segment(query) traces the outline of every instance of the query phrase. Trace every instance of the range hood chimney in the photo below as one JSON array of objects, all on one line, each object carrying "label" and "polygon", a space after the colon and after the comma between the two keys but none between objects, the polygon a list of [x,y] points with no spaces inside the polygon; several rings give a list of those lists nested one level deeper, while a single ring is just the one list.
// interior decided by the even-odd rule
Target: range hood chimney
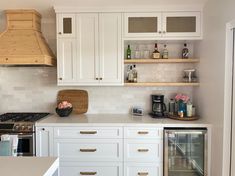
[{"label": "range hood chimney", "polygon": [[22,66],[26,65],[33,66],[55,66],[56,62],[55,56],[49,47],[46,41],[41,32],[41,15],[37,11],[33,10],[6,10],[7,24],[7,30],[0,34],[0,65],[9,65]]}]

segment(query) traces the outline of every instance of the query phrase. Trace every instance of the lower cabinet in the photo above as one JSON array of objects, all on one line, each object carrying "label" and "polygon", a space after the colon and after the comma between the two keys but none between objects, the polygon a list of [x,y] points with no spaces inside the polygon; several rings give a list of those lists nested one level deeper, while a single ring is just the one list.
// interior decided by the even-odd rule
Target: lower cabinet
[{"label": "lower cabinet", "polygon": [[143,128],[135,127],[125,127],[121,126],[115,127],[100,127],[88,126],[86,127],[38,127],[36,132],[37,156],[58,156],[60,160],[60,176],[86,176],[90,175],[99,176],[162,176],[163,166],[163,147],[162,128],[142,127]]},{"label": "lower cabinet", "polygon": [[113,162],[96,162],[92,163],[92,162],[87,163],[81,162],[62,162],[60,168],[60,176],[86,176],[90,175],[99,176],[122,176],[123,174],[123,166],[122,162],[117,163]]},{"label": "lower cabinet", "polygon": [[162,176],[162,163],[134,163],[130,162],[132,163],[125,163],[124,166],[124,176]]}]

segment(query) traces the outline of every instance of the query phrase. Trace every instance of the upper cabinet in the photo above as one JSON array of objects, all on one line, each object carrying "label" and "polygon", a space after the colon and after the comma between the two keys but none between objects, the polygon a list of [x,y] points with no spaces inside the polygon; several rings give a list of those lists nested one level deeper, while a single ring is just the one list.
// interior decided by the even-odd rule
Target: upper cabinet
[{"label": "upper cabinet", "polygon": [[[69,15],[59,14],[58,17],[58,27],[58,31],[63,31],[58,33],[57,47],[58,61],[58,85],[123,85],[123,71],[122,42],[122,18],[121,13],[78,13]],[[70,17],[71,23],[63,21]]]},{"label": "upper cabinet", "polygon": [[159,39],[197,39],[201,39],[201,12],[164,12],[160,13],[124,13],[124,38],[138,38]]}]

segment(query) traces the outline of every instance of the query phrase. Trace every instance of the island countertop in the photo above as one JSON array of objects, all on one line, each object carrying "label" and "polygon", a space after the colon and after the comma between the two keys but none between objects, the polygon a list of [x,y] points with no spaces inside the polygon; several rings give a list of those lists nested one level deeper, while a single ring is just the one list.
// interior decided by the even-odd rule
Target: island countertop
[{"label": "island countertop", "polygon": [[80,115],[72,114],[68,117],[59,117],[59,116],[55,114],[47,117],[37,122],[36,121],[36,126],[40,127],[41,126],[148,126],[169,127],[211,127],[210,123],[209,123],[202,119],[197,120],[193,121],[186,121],[174,120],[166,118],[158,118],[160,119],[150,117],[149,115],[139,116],[134,116],[126,114],[84,114]]},{"label": "island countertop", "polygon": [[15,175],[24,176],[51,176],[55,173],[59,166],[59,159],[55,157],[0,157],[0,175],[7,176],[17,176]]}]

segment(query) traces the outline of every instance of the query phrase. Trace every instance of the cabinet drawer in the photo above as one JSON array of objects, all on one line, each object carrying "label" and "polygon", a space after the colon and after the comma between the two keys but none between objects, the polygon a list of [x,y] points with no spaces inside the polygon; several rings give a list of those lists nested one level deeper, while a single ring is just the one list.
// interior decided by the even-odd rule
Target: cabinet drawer
[{"label": "cabinet drawer", "polygon": [[55,140],[54,148],[55,156],[59,156],[62,161],[118,161],[122,159],[122,152],[123,144],[121,139],[110,140],[106,139],[107,140],[101,139],[91,139],[93,140],[87,139],[59,139]]},{"label": "cabinet drawer", "polygon": [[158,163],[157,164],[141,163],[126,163],[124,166],[124,176],[162,176],[162,164]]},{"label": "cabinet drawer", "polygon": [[151,139],[158,138],[162,138],[163,134],[163,130],[162,128],[158,128],[144,127],[138,128],[140,127],[128,127],[124,128],[124,138],[142,138]]},{"label": "cabinet drawer", "polygon": [[162,148],[163,142],[161,139],[151,140],[135,140],[129,139],[124,141],[124,149],[125,147],[124,154],[124,159],[125,161],[142,162],[155,162],[162,161],[162,152],[163,154]]},{"label": "cabinet drawer", "polygon": [[104,127],[100,128],[94,127],[69,127],[71,128],[65,127],[61,127],[59,128],[55,128],[54,131],[55,138],[85,138],[83,139],[92,138],[122,138],[122,128],[115,127],[109,128],[111,127]]},{"label": "cabinet drawer", "polygon": [[86,176],[90,175],[97,176],[122,176],[122,163],[105,163],[101,162],[97,163],[72,163],[66,162],[68,163],[61,163],[60,172],[60,176]]}]

